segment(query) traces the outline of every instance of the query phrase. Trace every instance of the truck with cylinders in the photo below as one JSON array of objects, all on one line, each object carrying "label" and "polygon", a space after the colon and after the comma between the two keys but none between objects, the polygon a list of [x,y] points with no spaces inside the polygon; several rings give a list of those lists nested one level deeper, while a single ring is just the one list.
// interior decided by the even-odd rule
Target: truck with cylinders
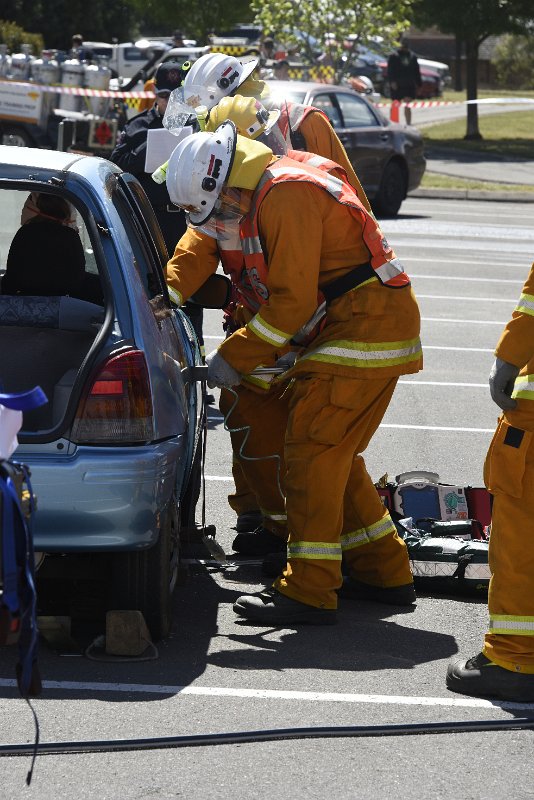
[{"label": "truck with cylinders", "polygon": [[[96,55],[91,61],[81,61],[74,55],[68,56],[52,50],[43,50],[39,57],[32,56],[30,46],[22,44],[20,53],[8,54],[6,45],[0,45],[0,144],[26,146],[90,153],[107,157],[115,145],[118,132],[128,115],[128,86],[115,86],[126,91],[114,91],[112,87],[112,72],[105,57]],[[135,106],[135,100],[129,104]]]}]

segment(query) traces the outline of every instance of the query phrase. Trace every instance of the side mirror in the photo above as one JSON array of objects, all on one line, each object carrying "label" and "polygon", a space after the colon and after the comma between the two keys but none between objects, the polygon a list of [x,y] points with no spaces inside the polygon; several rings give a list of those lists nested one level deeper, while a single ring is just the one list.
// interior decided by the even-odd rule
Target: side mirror
[{"label": "side mirror", "polygon": [[212,309],[223,309],[227,307],[230,302],[232,293],[232,285],[230,280],[225,275],[219,274],[215,274],[210,276],[194,295],[189,300],[205,308]]}]

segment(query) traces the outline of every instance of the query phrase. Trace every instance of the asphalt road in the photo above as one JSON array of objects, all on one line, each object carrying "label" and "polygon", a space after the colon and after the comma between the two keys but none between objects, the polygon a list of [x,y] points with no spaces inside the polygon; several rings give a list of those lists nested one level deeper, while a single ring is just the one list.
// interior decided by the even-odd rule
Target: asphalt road
[{"label": "asphalt road", "polygon": [[[60,654],[43,642],[39,658],[47,692],[34,705],[40,720],[42,741],[93,740],[313,726],[376,725],[484,720],[506,721],[534,714],[534,707],[496,703],[451,694],[445,689],[444,674],[449,658],[459,651],[467,656],[479,651],[487,619],[484,601],[421,596],[414,611],[404,613],[385,605],[343,602],[338,626],[268,629],[236,621],[231,606],[237,596],[263,586],[258,567],[207,568],[197,565],[176,595],[176,621],[171,638],[160,646],[157,661],[111,664]],[[386,418],[365,456],[372,477],[415,469],[436,470],[444,482],[481,485],[483,460],[498,415],[486,389],[492,350],[515,305],[534,253],[531,206],[521,204],[417,199],[407,200],[398,219],[383,221],[383,229],[412,276],[422,311],[425,370],[401,380]],[[0,782],[2,798],[65,798],[109,800],[196,798],[251,800],[279,795],[295,799],[380,800],[389,796],[427,800],[500,800],[505,794],[517,800],[534,797],[533,731],[517,731],[367,738],[311,739],[122,753],[101,753],[38,757],[32,787],[24,787],[28,758],[3,759]],[[225,499],[231,485],[229,438],[216,407],[211,406],[206,471],[207,521],[217,525],[219,543],[230,553],[234,519]],[[31,713],[13,687],[15,652],[7,649],[0,653],[1,742],[33,741]],[[220,313],[207,312],[205,327],[208,350],[220,341]]]}]

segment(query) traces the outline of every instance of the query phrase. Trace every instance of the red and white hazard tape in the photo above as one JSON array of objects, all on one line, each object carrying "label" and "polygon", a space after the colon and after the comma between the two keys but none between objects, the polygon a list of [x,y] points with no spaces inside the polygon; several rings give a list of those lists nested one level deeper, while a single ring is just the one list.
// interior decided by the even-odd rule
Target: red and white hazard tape
[{"label": "red and white hazard tape", "polygon": [[[396,102],[398,107],[422,108],[427,108],[441,106],[464,105],[466,101],[452,101],[427,100],[423,101],[412,101],[408,102],[400,101]],[[381,102],[373,104],[377,107],[390,107],[394,104],[390,102],[386,103]]]},{"label": "red and white hazard tape", "polygon": [[50,85],[36,84],[29,82],[1,81],[7,85],[27,88],[31,90],[42,92],[50,92],[70,95],[74,95],[92,97],[108,97],[131,98],[137,98],[139,99],[146,98],[154,99],[154,92],[141,91],[133,92],[126,92],[118,90],[102,90],[79,87],[55,86]]}]

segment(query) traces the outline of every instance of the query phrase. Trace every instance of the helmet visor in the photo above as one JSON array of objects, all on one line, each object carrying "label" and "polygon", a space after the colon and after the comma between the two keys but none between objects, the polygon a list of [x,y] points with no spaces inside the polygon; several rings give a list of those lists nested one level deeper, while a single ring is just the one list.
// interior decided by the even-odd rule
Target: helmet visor
[{"label": "helmet visor", "polygon": [[201,224],[195,225],[188,214],[188,223],[196,229],[217,240],[228,242],[235,239],[236,249],[240,249],[239,224],[250,208],[250,196],[241,190],[235,188],[225,187],[216,202],[212,213],[209,218]]}]

